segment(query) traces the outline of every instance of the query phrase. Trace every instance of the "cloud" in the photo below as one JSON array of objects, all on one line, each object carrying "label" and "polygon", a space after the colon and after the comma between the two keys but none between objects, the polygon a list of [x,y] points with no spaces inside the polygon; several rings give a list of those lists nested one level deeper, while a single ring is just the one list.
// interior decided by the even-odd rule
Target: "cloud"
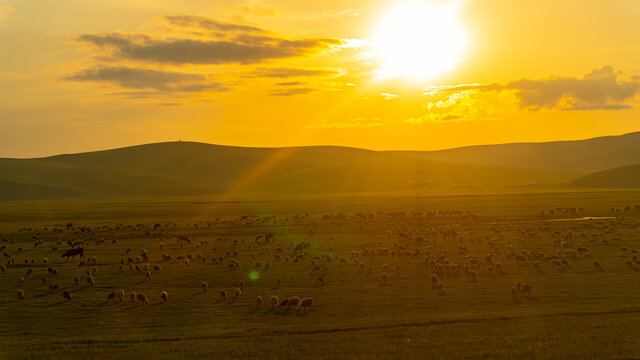
[{"label": "cloud", "polygon": [[[164,37],[138,33],[108,33],[86,34],[75,37],[75,41],[92,45],[102,50],[109,57],[116,60],[128,60],[177,65],[186,64],[212,65],[233,63],[242,64],[251,64],[276,59],[306,56],[340,47],[344,44],[343,40],[331,38],[313,38],[287,39],[254,26],[222,22],[208,17],[192,15],[168,15],[163,20],[179,28],[194,28],[200,30],[196,35],[192,34],[181,37]],[[203,36],[202,29],[207,32]]]},{"label": "cloud", "polygon": [[284,82],[276,83],[276,85],[281,86],[297,86],[302,85],[305,83],[303,82],[295,81],[293,82]]},{"label": "cloud", "polygon": [[605,66],[599,69],[595,69],[581,78],[553,76],[545,79],[534,80],[526,79],[511,81],[505,84],[466,84],[451,86],[425,87],[425,95],[437,95],[443,93],[475,90],[481,92],[509,91],[514,93],[518,100],[521,107],[528,110],[554,109],[570,111],[605,110],[617,110],[626,109],[631,107],[628,102],[640,92],[640,78],[633,76],[626,80],[619,79],[621,72],[615,72],[612,66]]},{"label": "cloud", "polygon": [[318,124],[314,124],[305,126],[305,127],[310,128],[360,128],[379,127],[384,125],[380,122],[380,118],[369,119],[365,117],[357,117],[345,121],[333,122],[323,122]]},{"label": "cloud", "polygon": [[225,86],[213,81],[206,75],[145,69],[122,67],[102,67],[98,68],[86,69],[66,77],[65,80],[72,81],[104,82],[115,84],[123,88],[138,89],[151,89],[166,92],[207,92],[213,91],[217,92],[230,90]]},{"label": "cloud", "polygon": [[340,73],[335,70],[330,70],[326,69],[320,70],[310,69],[288,68],[257,68],[251,72],[243,75],[245,77],[260,77],[283,78],[297,77],[326,76],[334,76]]},{"label": "cloud", "polygon": [[257,34],[266,33],[266,31],[257,27],[246,25],[223,22],[209,17],[194,15],[169,15],[162,18],[165,22],[175,26],[186,27],[190,27],[220,31],[225,32],[234,32],[253,33]]},{"label": "cloud", "polygon": [[383,96],[385,100],[393,100],[399,97],[399,95],[388,93],[381,93],[380,96]]},{"label": "cloud", "polygon": [[287,96],[302,95],[307,94],[311,92],[316,91],[316,89],[308,88],[293,88],[295,89],[281,90],[275,90],[269,93],[269,95],[274,96]]}]

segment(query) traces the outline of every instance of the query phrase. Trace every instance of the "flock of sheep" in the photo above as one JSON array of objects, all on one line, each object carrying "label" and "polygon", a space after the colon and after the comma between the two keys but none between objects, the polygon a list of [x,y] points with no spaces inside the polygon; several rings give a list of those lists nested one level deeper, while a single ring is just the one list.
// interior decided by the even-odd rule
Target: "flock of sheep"
[{"label": "flock of sheep", "polygon": [[[99,269],[115,270],[119,273],[141,273],[149,281],[157,272],[170,271],[175,266],[197,266],[201,264],[212,264],[231,273],[241,271],[269,271],[276,264],[296,264],[308,270],[315,288],[323,289],[329,272],[339,268],[350,269],[364,276],[374,275],[379,286],[389,286],[392,271],[401,272],[399,263],[421,261],[425,267],[425,278],[431,280],[431,288],[441,296],[446,296],[446,283],[463,275],[473,284],[482,277],[507,276],[506,266],[529,267],[540,273],[545,262],[557,271],[570,271],[573,260],[593,257],[585,244],[608,245],[609,233],[614,231],[618,218],[591,225],[600,232],[590,235],[574,233],[570,227],[550,228],[547,222],[538,227],[496,222],[482,235],[468,225],[460,225],[462,219],[478,220],[467,211],[418,213],[335,214],[313,219],[308,214],[285,218],[267,217],[243,217],[230,220],[200,221],[187,224],[188,231],[182,230],[174,223],[123,225],[91,227],[68,224],[64,227],[19,230],[21,242],[3,235],[0,249],[7,261],[0,269],[5,274],[20,263],[19,256],[29,268],[18,280],[17,298],[21,300],[27,298],[24,288],[25,280],[36,275],[38,269],[48,268],[41,280],[51,293],[61,288],[59,282],[61,271],[51,265],[60,266],[67,274],[82,269],[86,284],[93,289],[100,280],[97,257],[91,255],[98,247],[128,241],[121,234],[141,234],[156,241],[160,254],[141,248],[134,251],[128,247],[119,262]],[[391,229],[382,234],[386,240],[366,243],[351,249],[333,249],[332,239],[315,241],[318,233],[348,224],[360,224],[362,229],[375,221]],[[307,240],[296,243],[280,239],[277,232],[260,232],[248,240],[217,237],[214,244],[208,244],[211,239],[196,241],[198,231],[206,229],[270,224],[272,228],[298,227]],[[272,311],[279,313],[311,312],[315,301],[310,297],[290,297],[282,299],[274,295],[269,298]],[[555,251],[544,251],[526,247],[526,239],[538,239],[543,232],[549,236]],[[514,300],[519,296],[534,298],[533,284],[517,282],[507,291]],[[246,285],[241,280],[236,288],[219,291],[222,302],[238,303]],[[38,260],[24,256],[27,235],[35,248],[50,248],[49,255]],[[621,247],[626,264],[637,272],[640,268],[636,249]],[[108,302],[125,303],[125,289],[109,291],[103,298]],[[561,208],[543,212],[547,216],[584,213],[584,209]],[[151,300],[143,293],[130,291],[128,303],[149,304]],[[478,255],[469,250],[473,244],[481,244],[491,252]],[[383,264],[378,272],[372,261],[377,258],[384,258],[397,264]],[[63,301],[71,302],[73,298],[69,283],[62,292]],[[163,303],[169,302],[169,292],[158,288],[158,299]],[[426,220],[441,219],[428,227],[411,226]],[[263,295],[256,295],[254,304],[258,310],[263,307]],[[55,255],[67,246],[66,261]],[[601,271],[606,271],[601,261],[593,261],[594,267]],[[76,273],[73,286],[80,287],[81,277]],[[200,285],[202,292],[207,292],[209,285],[204,280]],[[517,231],[520,236],[507,238],[505,233]],[[281,280],[277,278],[274,289],[281,288]],[[629,212],[632,208],[627,206],[622,212]],[[633,211],[640,211],[637,205]]]}]

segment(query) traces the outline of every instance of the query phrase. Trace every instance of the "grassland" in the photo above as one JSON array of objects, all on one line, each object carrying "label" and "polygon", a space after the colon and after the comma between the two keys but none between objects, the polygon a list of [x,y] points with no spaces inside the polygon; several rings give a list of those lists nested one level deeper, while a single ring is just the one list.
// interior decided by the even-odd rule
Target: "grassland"
[{"label": "grassland", "polygon": [[[195,198],[86,202],[0,203],[0,230],[4,251],[14,259],[0,280],[0,359],[167,358],[448,358],[640,358],[640,266],[633,264],[634,249],[640,249],[638,212],[623,212],[626,206],[640,205],[640,191],[528,193],[403,197],[399,196],[360,196],[268,201]],[[271,295],[313,297],[314,305],[310,312],[274,311],[268,302]],[[143,272],[119,270],[120,261],[138,257],[142,248],[149,253],[149,265],[161,265],[162,271],[151,270],[151,280]],[[60,253],[70,247],[66,241],[83,241],[88,258],[95,256],[98,263],[80,267],[78,258],[65,263]],[[432,289],[430,275],[443,263],[459,264],[459,272],[440,273],[444,294]],[[533,285],[534,296],[512,296],[508,293],[516,281]],[[222,300],[220,290],[232,293],[242,280],[246,283],[239,301]],[[106,303],[107,293],[121,289],[128,293],[124,303]],[[130,291],[147,294],[151,304],[131,304],[127,298]],[[174,257],[193,255],[191,264],[162,260],[162,252]],[[34,269],[23,285],[25,300],[17,299],[18,281],[29,269]],[[294,263],[296,244],[310,242],[310,250]],[[493,263],[501,261],[504,271],[488,270],[484,255],[493,254]],[[86,270],[97,269],[94,288],[84,281]],[[569,264],[555,267],[552,259],[536,258],[536,254],[556,256]],[[61,289],[51,292],[40,280],[46,276]],[[227,267],[229,258],[242,262],[239,271]],[[74,299],[66,304],[60,292],[70,289]],[[179,244],[173,235],[187,235],[192,242]],[[58,279],[47,273],[47,266],[59,269]],[[465,273],[464,266],[478,275],[475,283]],[[557,208],[576,208],[576,214],[553,211]],[[589,254],[571,254],[579,247],[587,247]],[[262,308],[256,308],[256,295],[265,298]],[[274,240],[266,243],[262,234],[275,233]],[[160,301],[161,290],[169,293],[168,303]],[[524,253],[528,260],[517,262],[514,255]],[[211,258],[224,256],[223,264],[215,264]],[[473,255],[478,255],[480,265],[472,265]],[[73,283],[77,274],[83,278],[78,286]],[[381,248],[388,248],[388,255],[378,255]],[[204,280],[209,286],[205,293],[200,288]],[[51,250],[60,240],[59,251]],[[310,275],[315,265],[322,268]],[[44,242],[34,249],[36,240]],[[263,267],[254,270],[256,261]]]}]

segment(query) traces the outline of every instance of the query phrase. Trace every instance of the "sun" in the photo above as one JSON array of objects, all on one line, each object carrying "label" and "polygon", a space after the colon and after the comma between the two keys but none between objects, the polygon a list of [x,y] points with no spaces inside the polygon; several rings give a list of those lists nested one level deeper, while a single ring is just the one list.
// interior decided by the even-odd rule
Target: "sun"
[{"label": "sun", "polygon": [[454,70],[462,60],[463,53],[467,45],[467,36],[464,28],[458,19],[461,3],[455,2],[406,0],[397,3],[385,11],[377,26],[372,42],[374,56],[379,59],[379,67],[376,74],[379,79],[401,77],[411,80],[427,80],[432,79],[448,71]]}]

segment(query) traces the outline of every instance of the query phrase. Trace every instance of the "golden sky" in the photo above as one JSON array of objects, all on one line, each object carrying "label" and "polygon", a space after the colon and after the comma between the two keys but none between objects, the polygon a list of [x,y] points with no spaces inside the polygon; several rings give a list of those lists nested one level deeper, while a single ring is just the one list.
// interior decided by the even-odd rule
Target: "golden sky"
[{"label": "golden sky", "polygon": [[640,131],[640,0],[550,0],[526,1],[500,0],[328,0],[322,1],[262,0],[106,0],[0,0],[0,157],[27,157],[103,149],[151,142],[185,140],[243,146],[340,145],[382,150],[430,150],[477,144],[576,139]]}]

